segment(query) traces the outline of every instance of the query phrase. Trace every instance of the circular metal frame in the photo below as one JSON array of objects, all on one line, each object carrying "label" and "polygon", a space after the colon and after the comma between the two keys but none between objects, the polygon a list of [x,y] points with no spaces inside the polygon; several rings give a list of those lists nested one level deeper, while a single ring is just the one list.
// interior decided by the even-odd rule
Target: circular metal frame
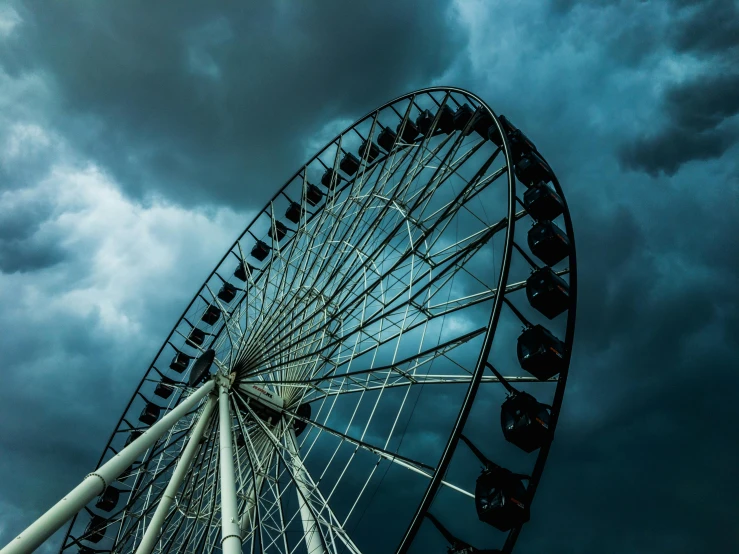
[{"label": "circular metal frame", "polygon": [[[257,214],[208,276],[173,327],[133,394],[109,439],[98,462],[98,467],[112,453],[116,452],[113,444],[120,434],[135,428],[127,418],[135,399],[142,394],[142,390],[156,373],[162,374],[155,366],[168,344],[177,350],[172,341],[177,337],[179,327],[210,281],[215,277],[221,278],[217,271],[240,244],[243,239],[276,199],[284,194],[290,184],[305,175],[306,171],[331,145],[340,144],[342,138],[383,111],[403,101],[409,101],[408,114],[401,116],[401,121],[406,121],[417,97],[439,93],[446,95],[443,104],[455,95],[471,103],[475,109],[484,110],[493,122],[502,138],[501,150],[504,156],[508,183],[508,197],[503,254],[497,286],[497,291],[506,291],[511,260],[514,254],[515,224],[522,214],[516,211],[516,180],[509,141],[499,118],[479,97],[463,89],[448,87],[431,87],[403,95],[371,111],[341,132],[297,171],[277,192],[261,211]],[[405,554],[411,546],[442,483],[446,471],[454,455],[480,386],[503,306],[505,294],[496,294],[480,352],[452,431],[424,495],[396,551],[399,554]],[[565,345],[566,369],[560,373],[554,394],[551,424],[553,435],[563,398],[573,341],[577,291],[576,263],[572,222],[560,184],[554,176],[553,186],[565,204],[563,216],[567,234],[572,246],[569,258],[569,275],[572,303],[567,312],[567,321],[564,341]],[[530,498],[534,495],[550,450],[550,442],[539,450],[529,484]],[[521,529],[519,525],[509,532],[503,548],[503,552],[511,552]],[[167,409],[177,406],[186,396],[189,387],[180,387],[174,394]],[[62,552],[78,541],[69,542],[74,524],[73,519],[62,544]],[[212,464],[212,460],[200,460],[201,464]],[[213,341],[223,332],[224,326],[214,336]],[[208,440],[212,441],[215,434],[212,429]]]}]

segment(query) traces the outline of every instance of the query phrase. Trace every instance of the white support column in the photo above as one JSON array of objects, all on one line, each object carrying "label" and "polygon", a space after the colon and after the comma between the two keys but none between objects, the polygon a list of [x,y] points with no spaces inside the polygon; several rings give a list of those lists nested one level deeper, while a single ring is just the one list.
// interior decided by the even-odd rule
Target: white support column
[{"label": "white support column", "polygon": [[242,548],[241,530],[239,524],[233,449],[232,438],[232,421],[228,390],[228,381],[223,377],[219,375],[219,425],[220,447],[221,493],[222,539],[222,554],[241,554]]},{"label": "white support column", "polygon": [[148,449],[169,429],[213,389],[215,383],[211,380],[198,389],[137,439],[94,472],[88,475],[81,483],[1,550],[0,554],[26,554],[32,552],[37,548],[94,498],[102,493],[107,486],[111,484],[141,455]]},{"label": "white support column", "polygon": [[150,554],[158,540],[162,525],[174,501],[178,491],[197,451],[200,441],[204,434],[207,425],[210,420],[218,398],[213,394],[208,400],[181,455],[171,478],[160,500],[143,537],[137,549],[135,554]]},{"label": "white support column", "polygon": [[305,469],[299,455],[297,439],[293,428],[291,424],[286,439],[287,447],[290,453],[292,470],[295,484],[299,491],[298,496],[299,506],[306,544],[307,549],[309,554],[327,554],[322,542],[318,524],[313,515],[307,503],[311,497],[311,492],[307,485],[309,481],[307,477]]}]

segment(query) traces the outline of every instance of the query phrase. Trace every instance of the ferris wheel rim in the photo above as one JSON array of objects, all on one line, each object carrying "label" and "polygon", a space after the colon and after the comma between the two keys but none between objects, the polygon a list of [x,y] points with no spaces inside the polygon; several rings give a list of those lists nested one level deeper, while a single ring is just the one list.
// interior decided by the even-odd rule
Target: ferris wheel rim
[{"label": "ferris wheel rim", "polygon": [[[253,218],[215,266],[188,304],[178,319],[143,376],[110,437],[97,465],[100,465],[117,434],[134,400],[154,368],[154,364],[175,335],[178,325],[184,319],[202,291],[241,240],[249,231],[268,207],[306,167],[316,160],[327,148],[353,129],[382,110],[404,100],[411,99],[418,95],[434,92],[457,93],[474,100],[488,111],[501,132],[504,143],[503,148],[506,160],[508,184],[508,213],[503,264],[498,283],[498,291],[504,291],[507,283],[516,217],[515,207],[516,197],[516,180],[513,174],[509,145],[497,116],[487,104],[474,94],[461,88],[437,86],[420,89],[400,96],[369,112],[339,133],[296,171]],[[458,421],[462,418],[461,425],[455,424],[455,431],[450,435],[444,448],[445,453],[449,451],[449,458],[453,455],[462,427],[471,407],[485,367],[484,360],[487,356],[481,353],[474,371],[474,377],[469,384],[465,402],[458,413]],[[489,353],[489,343],[495,334],[504,294],[497,294],[495,299],[484,339]],[[565,218],[568,234],[573,239],[573,250],[571,255],[570,272],[573,291],[576,290],[576,271],[574,247],[574,237],[572,233],[569,211],[565,205]],[[574,325],[575,301],[568,316],[566,341],[567,345],[567,367],[568,369]],[[555,394],[557,398],[554,423],[555,428],[566,380],[567,370],[565,370],[558,381]],[[422,507],[425,497],[414,516],[412,526],[418,520],[422,521],[430,506]],[[545,461],[550,448],[550,443],[537,454],[537,467]],[[437,489],[444,473],[438,465],[432,482],[436,481]],[[404,552],[403,545],[406,541],[403,539],[395,552]],[[555,178],[554,185],[564,200],[559,183]],[[184,396],[180,391],[176,405]],[[433,487],[430,482],[427,492]],[[431,493],[429,504],[434,499]],[[453,441],[455,446],[450,449]]]}]

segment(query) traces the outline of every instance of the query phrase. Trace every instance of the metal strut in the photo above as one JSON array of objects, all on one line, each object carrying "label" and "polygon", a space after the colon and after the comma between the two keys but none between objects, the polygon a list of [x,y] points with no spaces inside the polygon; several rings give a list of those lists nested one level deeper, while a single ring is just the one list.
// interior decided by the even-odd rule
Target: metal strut
[{"label": "metal strut", "polygon": [[112,483],[140,456],[153,445],[170,428],[185,415],[214,388],[214,381],[209,381],[194,392],[180,404],[168,413],[141,436],[88,476],[75,488],[1,550],[0,554],[26,554],[32,552],[51,536],[94,498],[102,493],[108,485]]}]

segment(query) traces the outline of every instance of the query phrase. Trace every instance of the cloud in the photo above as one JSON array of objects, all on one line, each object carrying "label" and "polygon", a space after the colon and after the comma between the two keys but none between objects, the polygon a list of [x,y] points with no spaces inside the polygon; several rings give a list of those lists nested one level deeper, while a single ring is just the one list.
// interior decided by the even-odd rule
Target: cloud
[{"label": "cloud", "polygon": [[[460,0],[448,3],[287,5],[182,3],[177,9],[96,2],[82,12],[65,6],[14,5],[0,14],[0,272],[0,351],[4,353],[4,386],[0,388],[0,471],[14,478],[0,481],[0,541],[8,537],[82,478],[96,458],[141,373],[185,303],[256,208],[319,146],[359,115],[411,88],[440,82],[469,88],[523,129],[552,164],[568,196],[577,240],[580,290],[575,351],[559,430],[532,511],[515,552],[663,552],[728,551],[736,544],[734,499],[739,492],[730,477],[737,454],[731,425],[739,319],[737,236],[737,145],[736,4],[728,1],[522,1],[514,11],[505,3]],[[458,394],[426,391],[401,452],[432,457],[458,403]],[[469,432],[495,458],[527,471],[530,460],[510,453],[499,437],[497,420],[502,391],[479,397]],[[363,524],[392,519],[393,532],[402,532],[408,515],[393,494],[416,488],[401,472],[390,471]],[[455,530],[479,547],[495,547],[503,537],[477,523],[472,505],[457,499],[435,506]],[[471,487],[478,467],[468,456],[453,472],[455,482]],[[514,340],[519,327],[506,320],[498,338]],[[438,537],[425,529],[428,551],[439,548]]]},{"label": "cloud", "polygon": [[380,98],[389,98],[428,82],[455,60],[463,37],[449,20],[446,1],[431,2],[350,4],[336,2],[315,6],[270,7],[229,2],[215,9],[196,2],[181,4],[175,15],[171,10],[141,4],[148,17],[140,18],[135,7],[102,3],[80,13],[61,4],[41,11],[27,5],[23,18],[29,22],[16,32],[4,62],[18,73],[43,72],[49,75],[57,90],[61,105],[55,115],[62,120],[66,136],[83,152],[113,174],[126,190],[138,196],[154,189],[175,198],[188,206],[205,200],[244,205],[268,200],[255,183],[286,180],[304,159],[302,138],[329,119],[359,116]]}]

